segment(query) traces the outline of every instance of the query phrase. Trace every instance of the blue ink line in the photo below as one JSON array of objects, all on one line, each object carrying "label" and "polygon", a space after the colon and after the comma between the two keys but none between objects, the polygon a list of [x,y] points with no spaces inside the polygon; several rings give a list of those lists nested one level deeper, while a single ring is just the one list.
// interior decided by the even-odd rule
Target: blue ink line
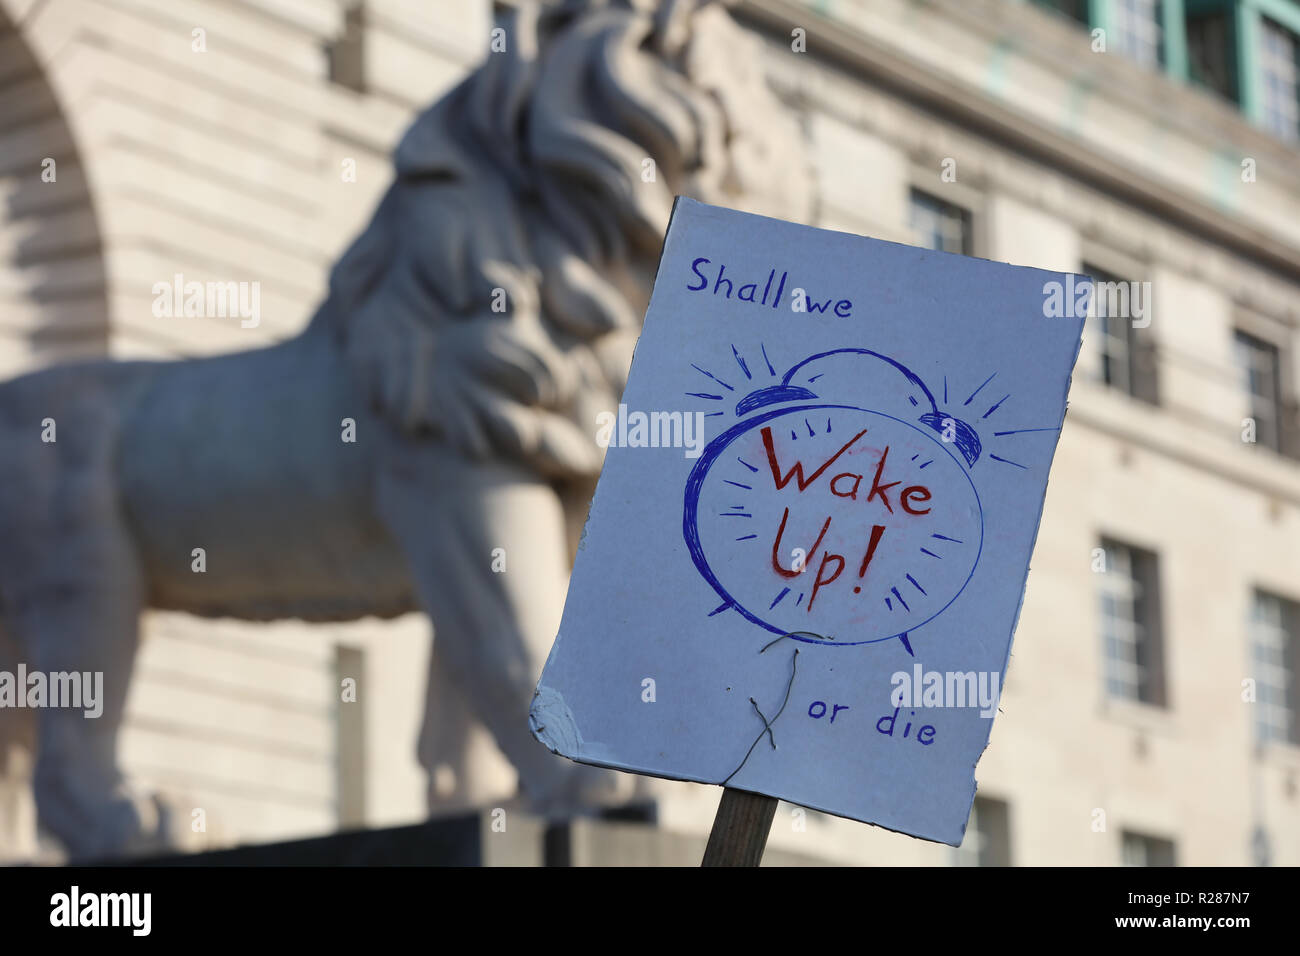
[{"label": "blue ink line", "polygon": [[[904,365],[885,355],[868,349],[850,347],[830,350],[806,357],[788,370],[782,378],[782,384],[789,385],[799,371],[811,363],[833,355],[867,355],[878,359],[897,369],[911,384],[925,395],[933,413],[937,415],[939,411],[937,403],[925,382]],[[815,381],[816,377],[808,379],[809,383]]]},{"label": "blue ink line", "polygon": [[752,380],[752,376],[745,362],[734,345],[732,345],[734,355],[741,369],[747,378]]},{"label": "blue ink line", "polygon": [[775,371],[765,351],[765,346],[760,342],[760,348],[765,362],[769,370],[770,376],[775,376]]},{"label": "blue ink line", "polygon": [[912,456],[910,460],[914,461],[919,457],[919,453],[917,454]]},{"label": "blue ink line", "polygon": [[944,399],[945,405],[948,401],[948,391],[946,375],[943,378],[944,395]]},{"label": "blue ink line", "polygon": [[805,424],[808,429],[810,437],[815,437],[815,431],[806,418],[805,419]]},{"label": "blue ink line", "polygon": [[786,587],[780,592],[769,607],[769,610],[773,609],[790,591],[790,588]]},{"label": "blue ink line", "polygon": [[887,606],[891,611],[893,610],[891,600],[887,597],[884,599]]},{"label": "blue ink line", "polygon": [[809,384],[815,382],[818,378],[822,377],[825,373],[819,373],[818,375],[811,377],[808,381]]},{"label": "blue ink line", "polygon": [[911,646],[907,632],[899,635],[899,639],[903,646],[910,656],[915,657],[915,654]]},{"label": "blue ink line", "polygon": [[738,457],[737,460],[739,462],[747,468],[752,472],[757,473],[759,469],[749,464],[742,459]]},{"label": "blue ink line", "polygon": [[753,490],[751,486],[747,485],[727,479],[724,479],[725,483],[747,490]]},{"label": "blue ink line", "polygon": [[965,543],[958,539],[954,539],[940,534],[935,533],[931,536],[938,539],[949,541],[956,543]]},{"label": "blue ink line", "polygon": [[907,580],[911,582],[924,596],[928,593],[924,589],[910,574],[905,574]]},{"label": "blue ink line", "polygon": [[714,616],[730,608],[732,604],[728,603],[724,603],[709,613],[709,617]]},{"label": "blue ink line", "polygon": [[699,392],[687,392],[685,394],[691,397],[696,397],[704,399],[719,401],[723,400],[723,396]]},{"label": "blue ink line", "polygon": [[720,516],[735,517],[752,518],[752,514],[748,513],[734,512],[721,512],[717,514]]},{"label": "blue ink line", "polygon": [[997,437],[1022,433],[1039,432],[1056,432],[1061,429],[1054,427],[1052,428],[1030,428],[995,432],[993,436]]},{"label": "blue ink line", "polygon": [[914,407],[918,405],[918,403],[915,397],[909,395],[909,400]]},{"label": "blue ink line", "polygon": [[796,432],[792,429],[791,435],[792,439],[793,440],[797,440],[798,437]]},{"label": "blue ink line", "polygon": [[922,469],[933,463],[933,459],[919,465],[919,468]]},{"label": "blue ink line", "polygon": [[726,413],[718,411],[720,412],[706,413],[703,417],[715,417],[724,415]]},{"label": "blue ink line", "polygon": [[979,386],[963,404],[964,405],[969,405],[974,398],[978,393],[984,387],[998,374],[995,372]]},{"label": "blue ink line", "polygon": [[831,433],[832,428],[831,424],[831,420],[828,416],[826,433]]},{"label": "blue ink line", "polygon": [[712,373],[693,363],[691,367],[700,372],[730,391],[735,391],[734,387],[719,378]]},{"label": "blue ink line", "polygon": [[746,536],[735,539],[736,542],[752,539],[758,536],[755,534],[751,534]]},{"label": "blue ink line", "polygon": [[1007,459],[1002,458],[994,454],[990,454],[990,458],[997,461],[1013,465],[1022,469],[1027,469],[1027,466]]},{"label": "blue ink line", "polygon": [[1006,395],[991,407],[982,418],[986,419],[1004,403],[1010,396],[1010,394]]},{"label": "blue ink line", "polygon": [[801,592],[796,602],[796,606],[800,605],[806,593]]},{"label": "blue ink line", "polygon": [[940,556],[932,552],[925,548],[920,548],[921,552],[935,558],[942,559]]},{"label": "blue ink line", "polygon": [[904,606],[905,610],[910,611],[910,608],[899,593],[896,587],[891,587],[891,592],[900,603]]}]

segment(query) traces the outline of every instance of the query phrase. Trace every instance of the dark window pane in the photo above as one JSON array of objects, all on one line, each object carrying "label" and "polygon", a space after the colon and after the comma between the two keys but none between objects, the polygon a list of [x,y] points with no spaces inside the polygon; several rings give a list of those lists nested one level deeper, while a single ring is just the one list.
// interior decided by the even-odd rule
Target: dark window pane
[{"label": "dark window pane", "polygon": [[911,194],[910,223],[916,245],[941,251],[969,255],[973,252],[970,212],[966,209],[914,189]]},{"label": "dark window pane", "polygon": [[1127,866],[1160,866],[1171,867],[1176,865],[1175,845],[1172,840],[1138,833],[1131,831],[1123,831],[1121,836],[1123,864]]},{"label": "dark window pane", "polygon": [[1232,41],[1231,22],[1225,12],[1216,11],[1197,15],[1189,15],[1186,21],[1189,75],[1192,82],[1215,92],[1235,102],[1239,98]]},{"label": "dark window pane", "polygon": [[1087,24],[1087,0],[1033,0],[1035,5],[1052,11],[1083,24]]}]

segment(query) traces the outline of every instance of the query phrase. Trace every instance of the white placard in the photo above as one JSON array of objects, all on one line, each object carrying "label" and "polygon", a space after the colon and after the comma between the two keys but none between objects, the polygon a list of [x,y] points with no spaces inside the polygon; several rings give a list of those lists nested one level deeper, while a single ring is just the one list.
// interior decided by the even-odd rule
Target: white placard
[{"label": "white placard", "polygon": [[621,407],[592,425],[610,446],[573,572],[561,627],[532,706],[533,732],[550,750],[579,761],[659,776],[733,786],[937,841],[960,845],[975,789],[974,768],[987,744],[1002,685],[1091,288],[1090,280],[805,227],[679,199]]}]

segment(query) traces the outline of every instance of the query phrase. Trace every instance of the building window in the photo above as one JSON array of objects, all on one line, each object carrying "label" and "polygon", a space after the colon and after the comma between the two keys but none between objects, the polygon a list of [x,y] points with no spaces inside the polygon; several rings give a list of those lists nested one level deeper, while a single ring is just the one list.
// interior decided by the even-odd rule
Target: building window
[{"label": "building window", "polygon": [[[366,708],[359,703],[343,701],[341,694],[334,694],[335,737],[336,807],[338,824],[341,828],[365,826],[367,813],[366,788]],[[340,687],[345,679],[355,680],[357,686],[365,685],[365,653],[362,648],[336,644],[334,661],[335,673],[334,687]]]},{"label": "building window", "polygon": [[1208,10],[1186,16],[1186,31],[1189,79],[1195,84],[1213,91],[1233,102],[1238,100],[1238,88],[1229,19],[1223,10]]},{"label": "building window", "polygon": [[1260,22],[1260,68],[1263,122],[1266,128],[1281,138],[1292,141],[1300,140],[1300,42],[1295,35],[1283,27],[1263,17]]},{"label": "building window", "polygon": [[962,844],[954,852],[954,866],[1011,866],[1009,806],[1005,801],[984,797],[975,797]]},{"label": "building window", "polygon": [[1255,424],[1255,442],[1282,452],[1281,417],[1282,401],[1280,375],[1280,353],[1277,346],[1238,330],[1234,337],[1234,355],[1243,388],[1249,401],[1249,413]]},{"label": "building window", "polygon": [[1077,22],[1087,24],[1087,14],[1088,0],[1032,0],[1037,6],[1052,10]]},{"label": "building window", "polygon": [[1128,285],[1113,274],[1084,264],[1083,271],[1094,279],[1094,288],[1087,319],[1090,335],[1095,343],[1099,357],[1098,374],[1102,383],[1132,395],[1134,376],[1132,340],[1135,332],[1127,315],[1126,303],[1121,305],[1117,296],[1108,295],[1108,290],[1123,289]]},{"label": "building window", "polygon": [[1257,734],[1260,741],[1300,745],[1300,710],[1298,706],[1296,681],[1298,658],[1300,654],[1300,605],[1276,596],[1257,592],[1254,597],[1251,619],[1251,639],[1256,687],[1256,714]]},{"label": "building window", "polygon": [[[1096,377],[1104,384],[1141,400],[1154,404],[1158,402],[1157,372],[1153,340],[1140,334],[1135,322],[1140,313],[1145,321],[1136,324],[1149,325],[1151,307],[1149,283],[1126,280],[1113,273],[1084,263],[1081,270],[1094,280],[1085,334],[1096,354]],[[1134,301],[1134,296],[1141,296],[1144,301]]]},{"label": "building window", "polygon": [[1129,57],[1144,66],[1157,69],[1163,62],[1163,53],[1160,0],[1111,0],[1109,32],[1111,49]]},{"label": "building window", "polygon": [[971,256],[973,249],[970,211],[915,189],[911,192],[910,211],[910,222],[915,244],[930,249]]},{"label": "building window", "polygon": [[357,0],[344,11],[344,32],[325,45],[329,81],[357,92],[366,93],[365,31],[366,27],[366,12],[362,0]]},{"label": "building window", "polygon": [[1176,865],[1175,843],[1171,840],[1152,836],[1126,830],[1122,832],[1122,861],[1124,866],[1142,866],[1151,867],[1156,866],[1171,867]]},{"label": "building window", "polygon": [[1105,668],[1105,689],[1109,697],[1157,706],[1165,706],[1163,651],[1160,618],[1157,559],[1154,553],[1109,540],[1102,540],[1104,566],[1099,578],[1099,597]]}]

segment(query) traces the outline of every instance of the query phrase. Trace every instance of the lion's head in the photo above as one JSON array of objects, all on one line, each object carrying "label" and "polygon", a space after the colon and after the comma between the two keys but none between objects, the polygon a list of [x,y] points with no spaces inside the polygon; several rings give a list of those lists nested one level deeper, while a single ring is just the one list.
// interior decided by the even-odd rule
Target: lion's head
[{"label": "lion's head", "polygon": [[585,0],[543,8],[526,4],[512,16],[503,51],[490,53],[481,67],[418,118],[395,151],[396,178],[372,221],[335,268],[316,325],[338,335],[374,404],[405,432],[434,430],[469,454],[519,457],[549,475],[590,475],[599,468],[601,453],[594,440],[596,412],[617,405],[675,194],[799,221],[809,215],[811,184],[798,129],[767,89],[759,64],[761,41],[738,28],[719,3],[707,0]]}]

